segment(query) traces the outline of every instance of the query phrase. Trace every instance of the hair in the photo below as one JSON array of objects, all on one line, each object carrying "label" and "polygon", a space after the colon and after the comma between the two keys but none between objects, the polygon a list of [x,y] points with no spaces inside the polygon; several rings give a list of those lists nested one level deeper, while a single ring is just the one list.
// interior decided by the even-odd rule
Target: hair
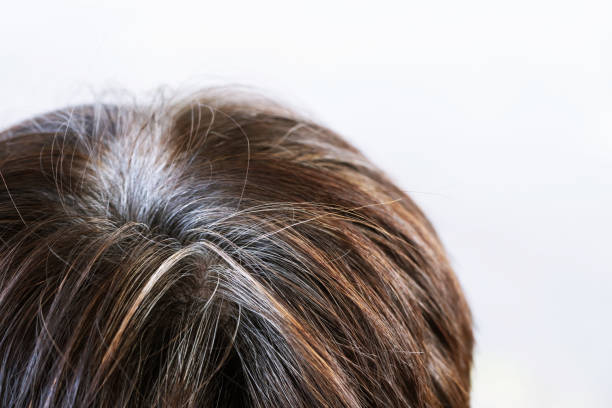
[{"label": "hair", "polygon": [[334,132],[279,105],[244,95],[208,89],[189,97],[142,104],[96,103],[60,109],[25,121],[0,133],[0,406],[10,407],[468,407],[473,341],[471,314],[434,228],[411,199],[351,145]]}]

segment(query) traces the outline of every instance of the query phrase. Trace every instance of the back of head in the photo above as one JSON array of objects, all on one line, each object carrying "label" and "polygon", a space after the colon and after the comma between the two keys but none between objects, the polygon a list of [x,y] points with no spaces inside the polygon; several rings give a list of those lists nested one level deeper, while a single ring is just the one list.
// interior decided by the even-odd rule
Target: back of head
[{"label": "back of head", "polygon": [[332,131],[271,104],[206,92],[180,102],[141,107],[97,104],[69,108],[36,117],[0,133],[0,406],[10,407],[468,407],[473,340],[469,310],[433,228],[413,202],[360,153]]}]

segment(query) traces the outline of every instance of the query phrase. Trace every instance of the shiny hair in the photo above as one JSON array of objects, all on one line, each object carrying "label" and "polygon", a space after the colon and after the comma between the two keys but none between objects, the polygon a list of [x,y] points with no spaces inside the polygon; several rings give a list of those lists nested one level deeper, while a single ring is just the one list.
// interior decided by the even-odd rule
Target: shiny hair
[{"label": "shiny hair", "polygon": [[61,109],[27,120],[0,133],[0,406],[15,407],[468,407],[473,341],[470,311],[433,227],[411,199],[350,144],[334,132],[279,105],[241,95],[208,90],[186,98],[142,105],[97,103]]}]

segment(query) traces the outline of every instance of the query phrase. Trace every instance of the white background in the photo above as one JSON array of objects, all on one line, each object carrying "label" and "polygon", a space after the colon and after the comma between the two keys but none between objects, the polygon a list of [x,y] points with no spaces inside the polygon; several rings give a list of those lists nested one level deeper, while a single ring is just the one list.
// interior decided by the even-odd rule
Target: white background
[{"label": "white background", "polygon": [[440,233],[475,313],[477,341],[473,394],[473,407],[612,407],[612,294],[612,2],[583,0],[447,1],[392,2],[266,1],[233,2],[224,0],[192,2],[115,1],[97,2],[55,0],[42,2],[2,2],[0,8],[0,127],[38,112],[87,100],[107,89],[126,89],[137,94],[164,85],[185,90],[215,83],[251,84],[311,115],[346,136],[380,166],[427,211]]}]

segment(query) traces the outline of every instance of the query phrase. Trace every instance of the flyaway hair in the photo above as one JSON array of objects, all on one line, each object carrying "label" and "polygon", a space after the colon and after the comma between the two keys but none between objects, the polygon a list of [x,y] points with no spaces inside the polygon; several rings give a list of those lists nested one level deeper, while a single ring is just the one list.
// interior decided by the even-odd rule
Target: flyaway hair
[{"label": "flyaway hair", "polygon": [[336,133],[275,104],[210,90],[176,101],[138,105],[97,103],[66,108],[30,119],[0,132],[0,407],[350,407],[468,407],[473,340],[469,308],[434,229],[414,202],[358,151]]}]

